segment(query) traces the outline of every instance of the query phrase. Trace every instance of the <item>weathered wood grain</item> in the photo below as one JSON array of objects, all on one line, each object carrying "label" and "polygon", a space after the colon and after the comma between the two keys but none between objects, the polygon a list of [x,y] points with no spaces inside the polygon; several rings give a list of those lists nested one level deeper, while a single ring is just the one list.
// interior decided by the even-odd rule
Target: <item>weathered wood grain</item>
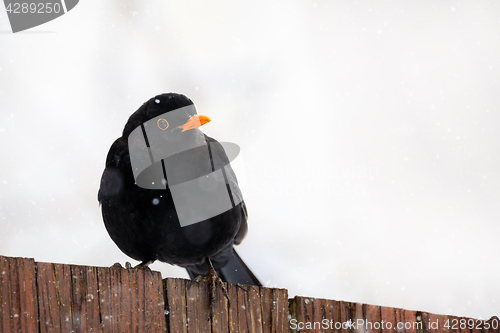
[{"label": "weathered wood grain", "polygon": [[187,333],[187,320],[186,291],[186,280],[180,279],[168,278],[164,280],[166,310],[168,326],[168,332]]},{"label": "weathered wood grain", "polygon": [[290,300],[290,318],[294,320],[290,326],[292,332],[356,332],[409,333],[445,333],[449,332],[460,333],[473,333],[500,332],[500,321],[496,316],[486,321],[481,321],[476,319],[443,315],[372,305],[297,296]]},{"label": "weathered wood grain", "polygon": [[242,333],[247,332],[289,332],[288,317],[288,298],[286,290],[280,289],[259,288],[255,286],[224,284],[228,290],[229,302],[219,286],[217,286],[216,301],[212,317],[209,318],[210,307],[209,292],[209,285],[205,282],[195,282],[190,287],[188,281],[178,279],[166,278],[164,282],[168,328],[170,332],[183,332],[187,333],[200,332]]},{"label": "weathered wood grain", "polygon": [[38,332],[38,317],[35,267],[35,263],[33,259],[24,258],[0,257],[0,332]]},{"label": "weathered wood grain", "polygon": [[298,296],[289,300],[286,290],[243,285],[224,284],[228,290],[229,302],[218,285],[216,292],[216,301],[212,317],[210,319],[209,285],[205,282],[190,284],[188,280],[169,278],[162,281],[160,273],[144,269],[126,269],[119,267],[96,267],[36,262],[32,259],[4,257],[0,256],[0,333],[23,332],[33,333],[64,332],[78,332],[121,333],[125,332],[236,333],[326,332],[433,333],[441,332],[468,333],[500,333],[500,319],[494,317],[486,321],[468,318],[350,302]]},{"label": "weathered wood grain", "polygon": [[[218,300],[213,311],[212,322],[212,332],[217,333],[225,333],[229,331],[229,307],[230,303],[227,300],[221,288],[217,288],[216,300]],[[229,284],[224,283],[227,290]]]},{"label": "weathered wood grain", "polygon": [[37,263],[37,281],[39,300],[40,332],[165,332],[164,300],[162,294],[162,282],[160,273],[144,269],[125,269],[118,267],[104,268],[46,263]]}]

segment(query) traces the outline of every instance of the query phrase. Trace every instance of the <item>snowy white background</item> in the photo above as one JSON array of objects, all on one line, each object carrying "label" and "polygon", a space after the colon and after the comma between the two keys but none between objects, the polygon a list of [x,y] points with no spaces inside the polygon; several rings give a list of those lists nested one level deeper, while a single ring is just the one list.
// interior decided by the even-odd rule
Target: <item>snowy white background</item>
[{"label": "snowy white background", "polygon": [[[59,19],[22,33],[12,34],[3,6],[0,10],[0,255],[32,257],[40,261],[109,266],[129,259],[116,248],[105,231],[96,197],[107,151],[134,110],[155,94],[172,91],[185,94],[195,102],[199,113],[213,118],[204,129],[211,137],[240,144],[243,153],[234,161],[250,214],[250,232],[238,251],[265,285],[288,288],[291,297],[297,294],[484,318],[500,314],[500,155],[500,7],[497,1],[302,1],[254,1],[250,3],[185,1],[110,1],[82,0],[73,10]],[[187,277],[185,270],[156,262],[152,267],[166,276]]]}]

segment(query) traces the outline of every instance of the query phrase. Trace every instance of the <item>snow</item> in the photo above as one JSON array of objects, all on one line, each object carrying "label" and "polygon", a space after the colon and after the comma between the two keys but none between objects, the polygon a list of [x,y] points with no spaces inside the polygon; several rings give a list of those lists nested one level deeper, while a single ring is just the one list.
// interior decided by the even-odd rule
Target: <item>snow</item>
[{"label": "snow", "polygon": [[[500,168],[499,101],[500,12],[493,2],[455,1],[451,10],[449,4],[389,1],[370,3],[317,2],[316,8],[296,2],[223,3],[216,8],[204,3],[167,3],[156,0],[131,3],[124,9],[116,1],[77,6],[65,16],[20,35],[0,34],[0,125],[0,214],[1,218],[0,251],[2,255],[32,257],[39,261],[109,266],[130,260],[115,247],[104,227],[96,197],[108,149],[121,134],[128,117],[149,98],[167,91],[184,93],[195,102],[198,112],[213,119],[203,130],[220,141],[235,142],[242,150],[233,163],[249,210],[249,234],[237,251],[265,285],[289,289],[289,294],[377,304],[462,316],[487,318],[500,313],[500,245],[497,238],[500,233]],[[188,277],[184,269],[156,262],[151,267],[166,276]],[[0,30],[9,31],[7,20],[0,20]]]}]

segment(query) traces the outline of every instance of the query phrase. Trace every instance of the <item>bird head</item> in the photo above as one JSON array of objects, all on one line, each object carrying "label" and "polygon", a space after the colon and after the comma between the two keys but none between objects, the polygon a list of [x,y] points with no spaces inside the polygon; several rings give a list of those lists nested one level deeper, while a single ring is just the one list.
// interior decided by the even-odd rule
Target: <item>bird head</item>
[{"label": "bird head", "polygon": [[[129,119],[124,129],[123,138],[127,140],[130,160],[136,184],[142,188],[157,189],[164,188],[167,180],[165,173],[173,168],[182,169],[183,164],[179,164],[178,160],[182,156],[207,157],[198,162],[210,165],[208,150],[202,155],[195,153],[208,147],[205,135],[197,129],[211,120],[207,117],[198,115],[193,102],[183,95],[170,93],[155,96],[141,106]],[[168,183],[172,185],[172,180]]]},{"label": "bird head", "polygon": [[168,133],[179,134],[191,130],[197,129],[201,126],[211,121],[209,117],[197,114],[196,108],[191,100],[182,94],[170,93],[165,93],[154,97],[146,102],[135,112],[130,116],[128,121],[124,128],[122,137],[127,138],[130,134],[134,130],[152,119],[156,119],[156,125],[160,130],[165,131],[164,136],[172,138],[176,141],[175,136],[165,135]]}]

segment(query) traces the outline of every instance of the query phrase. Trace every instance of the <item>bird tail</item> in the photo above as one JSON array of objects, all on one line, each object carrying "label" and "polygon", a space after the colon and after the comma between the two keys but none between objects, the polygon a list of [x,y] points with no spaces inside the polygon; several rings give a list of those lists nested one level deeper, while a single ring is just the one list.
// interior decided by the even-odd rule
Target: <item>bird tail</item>
[{"label": "bird tail", "polygon": [[[230,255],[228,260],[225,265],[221,267],[217,267],[217,265],[214,265],[218,276],[225,282],[229,283],[262,286],[260,282],[257,278],[240,257],[233,248]],[[191,279],[195,279],[199,275],[204,275],[207,271],[206,266],[202,264],[203,265],[199,265],[187,266],[186,268]]]},{"label": "bird tail", "polygon": [[236,283],[250,285],[263,286],[257,278],[240,257],[233,248],[232,254],[229,259],[226,265],[220,268],[217,272],[221,278],[223,280],[229,283]]}]

